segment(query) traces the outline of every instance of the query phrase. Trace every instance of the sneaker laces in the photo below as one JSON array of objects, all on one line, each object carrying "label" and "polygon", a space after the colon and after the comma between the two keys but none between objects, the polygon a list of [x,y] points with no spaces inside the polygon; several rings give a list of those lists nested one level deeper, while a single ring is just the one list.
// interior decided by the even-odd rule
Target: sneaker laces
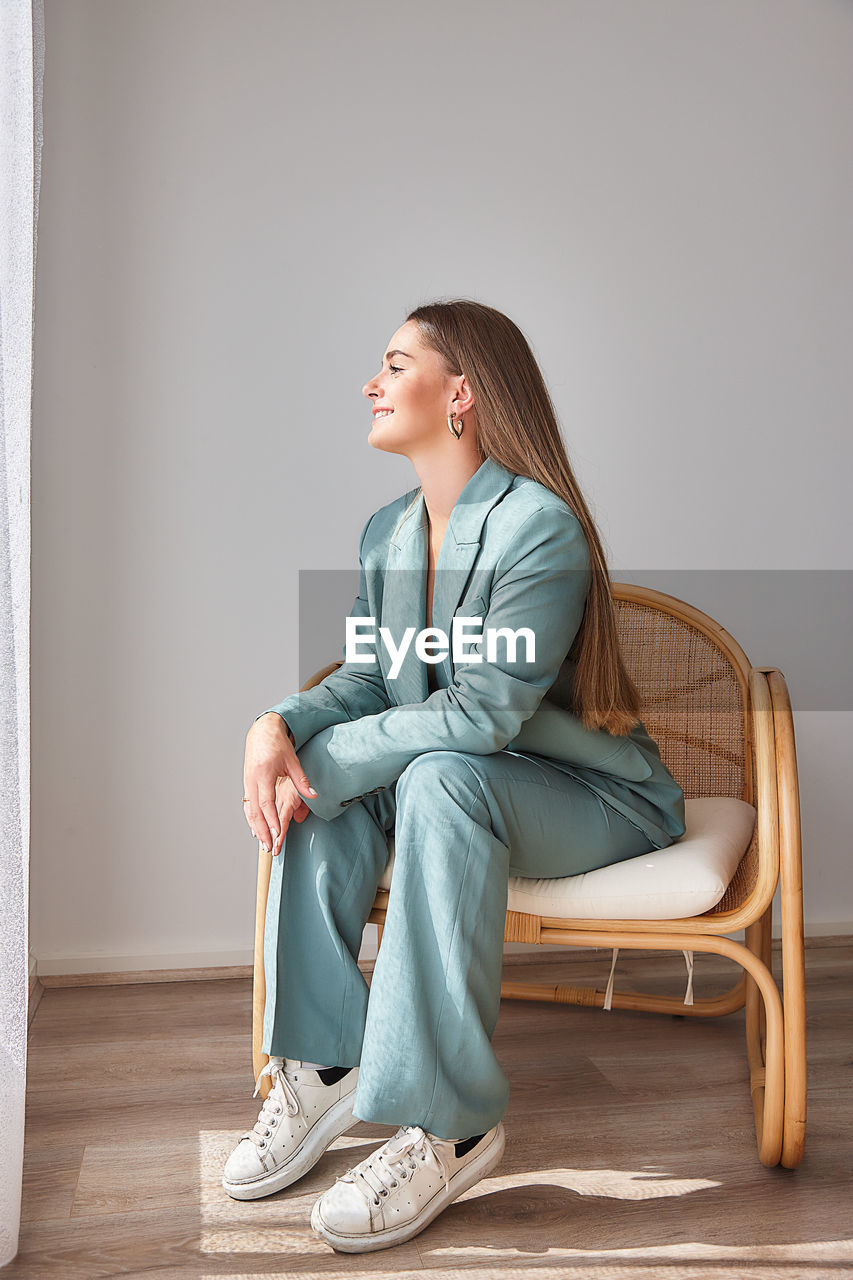
[{"label": "sneaker laces", "polygon": [[378,1205],[381,1198],[399,1185],[400,1178],[405,1180],[417,1171],[418,1165],[426,1160],[427,1152],[431,1153],[443,1176],[445,1187],[449,1188],[449,1179],[444,1163],[426,1132],[420,1126],[401,1126],[393,1137],[343,1175],[338,1175],[336,1181],[348,1180],[355,1183],[368,1201]]},{"label": "sneaker laces", "polygon": [[290,1116],[296,1115],[300,1109],[298,1098],[288,1078],[283,1058],[279,1056],[270,1056],[269,1060],[258,1075],[253,1097],[258,1096],[261,1080],[267,1075],[275,1081],[263,1103],[259,1116],[252,1130],[246,1132],[243,1137],[250,1139],[256,1146],[265,1147],[274,1127],[271,1122],[273,1118],[282,1114],[285,1109]]}]

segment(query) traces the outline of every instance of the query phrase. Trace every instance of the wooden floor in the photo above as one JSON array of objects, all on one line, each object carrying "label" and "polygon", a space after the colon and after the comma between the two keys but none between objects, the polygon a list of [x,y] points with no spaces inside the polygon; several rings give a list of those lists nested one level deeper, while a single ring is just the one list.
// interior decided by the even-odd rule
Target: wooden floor
[{"label": "wooden floor", "polygon": [[[741,1011],[725,1019],[697,1019],[504,1000],[493,1043],[511,1082],[506,1153],[496,1173],[462,1195],[411,1242],[362,1255],[338,1255],[309,1229],[310,1206],[335,1178],[394,1132],[394,1127],[357,1122],[301,1181],[264,1201],[232,1201],[220,1186],[222,1164],[240,1135],[257,1117],[260,1099],[252,1099],[250,983],[246,978],[45,989],[31,1026],[22,1232],[19,1256],[3,1271],[3,1280],[80,1280],[111,1276],[176,1277],[337,1276],[530,1277],[534,1280],[635,1280],[639,1277],[770,1280],[853,1275],[853,1085],[850,1014],[853,985],[853,940],[818,940],[807,948],[809,1093],[805,1156],[797,1170],[765,1169],[757,1159]],[[506,958],[505,977],[544,981],[571,976],[605,987],[611,953],[603,951]],[[616,988],[683,993],[685,973],[682,957],[619,952]],[[695,955],[696,994],[711,994],[729,987],[740,971],[726,959]]]}]

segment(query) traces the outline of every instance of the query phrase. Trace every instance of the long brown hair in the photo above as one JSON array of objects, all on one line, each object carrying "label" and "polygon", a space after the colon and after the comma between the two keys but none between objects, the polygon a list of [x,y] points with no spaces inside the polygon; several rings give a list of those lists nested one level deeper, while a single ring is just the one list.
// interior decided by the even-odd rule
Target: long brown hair
[{"label": "long brown hair", "polygon": [[576,662],[574,682],[574,710],[587,728],[603,728],[616,735],[626,735],[639,719],[641,699],[627,669],[620,649],[608,568],[599,535],[570,464],[559,427],[555,408],[532,350],[518,326],[500,311],[467,298],[428,303],[414,308],[405,319],[417,322],[423,343],[440,354],[450,376],[465,375],[473,393],[480,452],[515,473],[536,480],[565,501],[579,519],[588,544],[592,574],[581,624],[568,656]]}]

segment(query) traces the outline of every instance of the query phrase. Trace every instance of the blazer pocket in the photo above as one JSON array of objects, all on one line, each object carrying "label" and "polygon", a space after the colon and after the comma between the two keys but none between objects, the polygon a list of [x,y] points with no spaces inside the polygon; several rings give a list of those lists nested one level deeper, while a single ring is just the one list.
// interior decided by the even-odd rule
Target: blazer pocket
[{"label": "blazer pocket", "polygon": [[477,595],[468,600],[461,603],[454,612],[454,617],[481,617],[485,615],[487,611],[487,603],[482,595]]}]

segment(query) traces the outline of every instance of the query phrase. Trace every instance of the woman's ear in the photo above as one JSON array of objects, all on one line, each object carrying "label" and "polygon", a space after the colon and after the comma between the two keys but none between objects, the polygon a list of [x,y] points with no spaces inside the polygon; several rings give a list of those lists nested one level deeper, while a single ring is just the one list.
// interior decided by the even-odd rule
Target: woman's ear
[{"label": "woman's ear", "polygon": [[473,393],[465,375],[463,374],[458,382],[456,395],[454,399],[452,407],[456,414],[462,415],[474,408],[474,400]]}]

